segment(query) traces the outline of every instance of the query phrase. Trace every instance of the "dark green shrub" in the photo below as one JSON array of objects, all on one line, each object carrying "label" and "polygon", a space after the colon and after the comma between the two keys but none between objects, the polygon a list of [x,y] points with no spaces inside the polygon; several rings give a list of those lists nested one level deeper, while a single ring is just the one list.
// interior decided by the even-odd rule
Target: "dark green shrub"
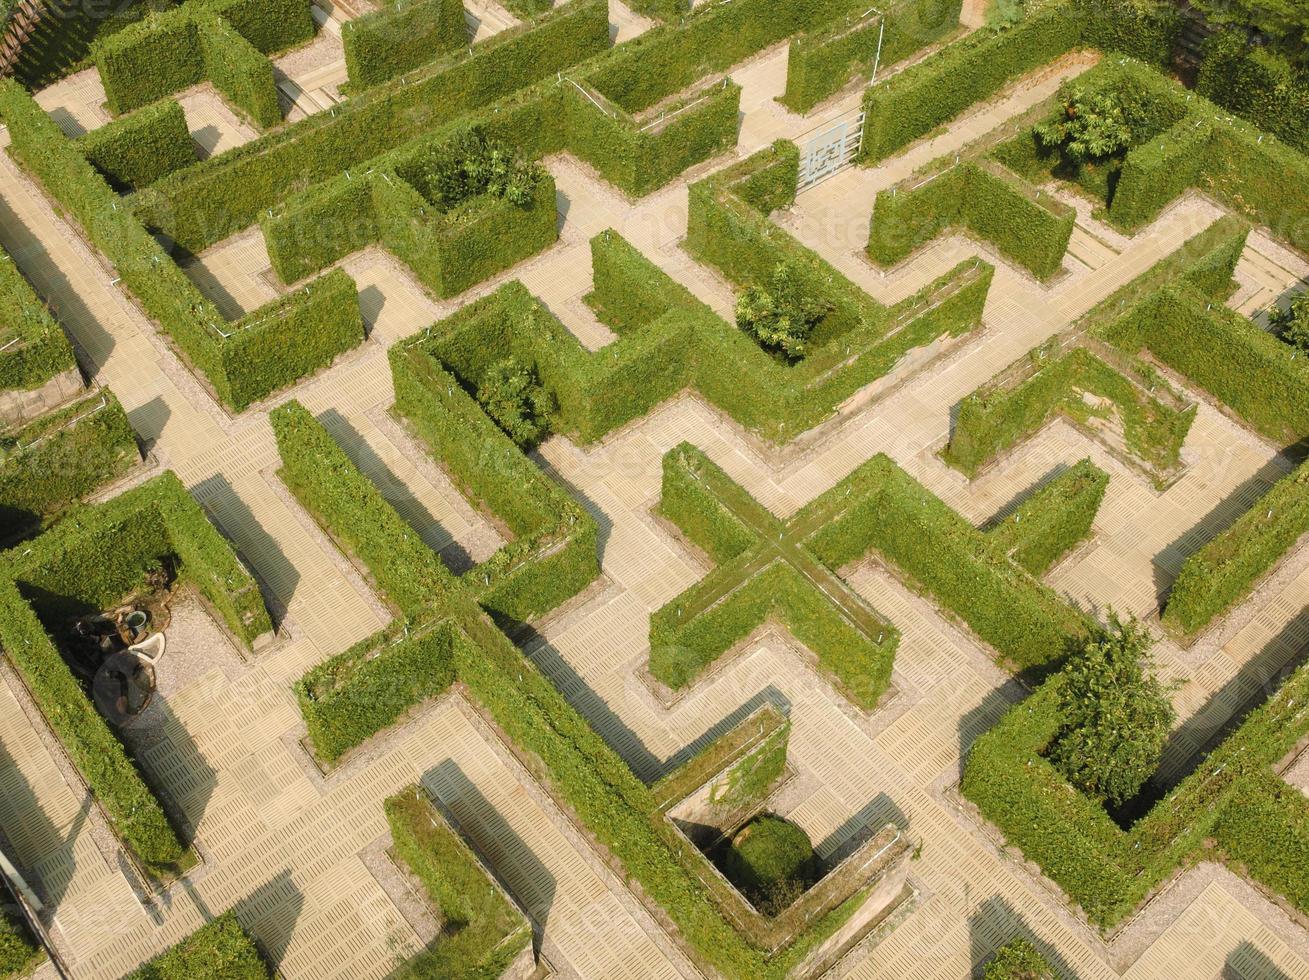
[{"label": "dark green shrub", "polygon": [[205,78],[205,65],[198,35],[199,29],[190,9],[176,8],[163,13],[153,14],[97,42],[93,53],[111,113],[120,114],[147,105],[198,83]]},{"label": "dark green shrub", "polygon": [[797,281],[797,273],[794,267],[785,263],[778,263],[765,286],[749,285],[738,299],[736,307],[737,326],[751,336],[766,350],[776,353],[789,360],[797,360],[804,355],[807,342],[818,322],[830,312],[831,305],[804,293]]},{"label": "dark green shrub", "polygon": [[11,539],[15,533],[28,531],[51,519],[99,487],[113,482],[142,459],[133,430],[117,398],[107,390],[90,396],[0,436],[0,528],[0,540]]},{"label": "dark green shrub", "polygon": [[269,54],[281,51],[312,38],[315,33],[315,24],[311,14],[312,4],[306,0],[198,0],[185,0],[194,7],[203,6],[219,15],[261,53]]},{"label": "dark green shrub", "polygon": [[197,37],[204,66],[204,74],[231,105],[243,113],[259,128],[268,129],[282,122],[282,112],[272,64],[269,59],[218,16],[196,12]]},{"label": "dark green shrub", "polygon": [[819,867],[811,842],[802,828],[788,820],[772,814],[764,814],[752,820],[736,833],[720,859],[722,869],[727,878],[765,915],[775,916],[791,904],[819,877]]},{"label": "dark green shrub", "polygon": [[494,422],[521,448],[528,448],[539,442],[549,432],[549,417],[557,407],[552,395],[542,387],[533,369],[511,357],[492,364],[479,385],[476,398]]},{"label": "dark green shrub", "polygon": [[1038,142],[1048,150],[1056,151],[1078,164],[1111,157],[1124,151],[1140,139],[1140,132],[1148,116],[1145,107],[1122,92],[1085,91],[1074,86],[1064,97],[1059,112],[1055,118],[1034,128],[1034,132]]},{"label": "dark green shrub", "polygon": [[422,65],[443,53],[464,47],[468,40],[462,0],[411,0],[386,9],[369,13],[345,22],[341,33],[350,85],[361,89],[387,81]]},{"label": "dark green shrub", "polygon": [[431,154],[406,170],[403,175],[432,205],[446,214],[467,201],[483,195],[503,199],[520,206],[531,205],[536,188],[547,178],[543,167],[525,160],[516,149],[496,140],[488,139],[483,131],[475,129],[460,134],[447,144],[438,146]]},{"label": "dark green shrub", "polygon": [[216,918],[164,953],[148,962],[129,975],[125,980],[268,980],[272,975],[254,942],[241,926],[233,912],[229,911]]},{"label": "dark green shrub", "polygon": [[1309,293],[1304,293],[1295,297],[1287,309],[1278,309],[1270,315],[1270,327],[1279,338],[1303,353],[1309,353]]},{"label": "dark green shrub", "polygon": [[76,141],[76,145],[91,163],[115,186],[134,189],[146,186],[166,175],[196,162],[195,148],[182,107],[175,100],[162,100],[90,132]]},{"label": "dark green shrub", "polygon": [[389,798],[384,805],[395,855],[422,884],[428,899],[438,912],[444,927],[436,940],[401,969],[399,977],[491,978],[500,976],[519,953],[532,943],[532,928],[521,912],[511,903],[456,832],[439,815],[418,785]]},{"label": "dark green shrub", "polygon": [[1309,57],[1297,67],[1279,52],[1251,45],[1246,32],[1220,31],[1211,36],[1205,45],[1204,54],[1196,84],[1197,91],[1215,103],[1250,120],[1261,129],[1274,134],[1302,151],[1309,151]]},{"label": "dark green shrub", "polygon": [[1176,713],[1161,683],[1154,677],[1149,651],[1154,639],[1135,619],[1125,622],[1113,618],[1108,633],[1089,642],[1080,653],[1070,657],[1064,668],[1060,708],[1064,726],[1056,733],[1049,750],[1049,759],[1074,785],[1093,798],[1118,806],[1134,796],[1157,768]]},{"label": "dark green shrub", "polygon": [[987,961],[982,974],[982,980],[1055,980],[1053,969],[1045,958],[1028,939],[1019,938],[1010,941],[995,951],[994,956]]}]

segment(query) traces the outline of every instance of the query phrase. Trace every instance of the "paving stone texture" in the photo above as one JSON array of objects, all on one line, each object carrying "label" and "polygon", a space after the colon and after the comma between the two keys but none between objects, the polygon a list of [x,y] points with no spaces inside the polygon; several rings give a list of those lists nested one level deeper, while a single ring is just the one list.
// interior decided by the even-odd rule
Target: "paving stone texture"
[{"label": "paving stone texture", "polygon": [[[938,460],[957,401],[1219,217],[1216,205],[1190,196],[1129,241],[1081,211],[1064,273],[1047,289],[999,261],[981,335],[879,398],[857,398],[820,437],[793,451],[766,451],[695,396],[681,396],[592,448],[553,437],[537,460],[571,487],[603,527],[603,584],[544,626],[528,653],[643,779],[654,779],[688,756],[742,707],[766,699],[787,706],[794,722],[789,813],[828,854],[865,826],[896,820],[924,845],[911,873],[920,901],[910,917],[848,970],[859,978],[964,978],[1000,943],[1028,931],[1056,956],[1062,975],[1095,978],[1309,977],[1309,935],[1268,899],[1224,869],[1205,866],[1184,873],[1108,944],[1091,931],[1033,871],[1003,854],[955,795],[961,749],[1022,695],[973,638],[871,563],[846,571],[852,587],[903,630],[890,705],[868,717],[853,710],[772,631],[667,708],[644,683],[649,614],[706,572],[653,516],[664,452],[688,439],[783,519],[875,453],[884,451],[972,521],[983,525],[1060,467],[1088,455],[1113,476],[1091,540],[1053,570],[1047,581],[1074,602],[1149,617],[1184,558],[1246,508],[1290,464],[1205,401],[1184,449],[1185,475],[1163,494],[1072,427],[1055,423],[971,483]],[[0,158],[0,239],[68,328],[99,382],[111,386],[162,465],[173,468],[257,572],[284,630],[280,644],[257,660],[186,658],[193,671],[169,697],[163,734],[143,754],[144,764],[194,824],[203,866],[148,909],[136,900],[112,853],[97,844],[86,801],[8,685],[0,684],[0,825],[10,850],[48,904],[48,924],[74,977],[117,977],[232,905],[287,977],[382,977],[420,941],[364,860],[385,832],[381,800],[417,780],[443,799],[535,921],[546,957],[561,975],[604,979],[694,975],[665,935],[457,696],[443,699],[384,736],[376,748],[324,780],[298,744],[304,730],[290,687],[304,671],[383,626],[382,607],[279,486],[267,404],[231,418],[178,362],[107,270],[6,155]],[[294,390],[427,541],[454,561],[485,558],[501,539],[391,422],[386,348],[510,278],[520,279],[593,349],[613,339],[580,302],[590,287],[588,238],[610,226],[727,317],[733,306],[730,288],[680,250],[687,212],[687,179],[633,204],[567,157],[548,160],[565,207],[557,246],[452,302],[430,299],[402,265],[375,249],[343,262],[358,282],[370,336],[361,348]],[[861,256],[876,192],[1039,102],[1094,61],[1081,55],[1038,73],[931,139],[872,169],[849,169],[808,191],[778,221],[883,303],[900,300],[981,248],[964,238],[942,239],[893,271],[879,271]],[[1165,764],[1180,767],[1257,685],[1300,657],[1309,639],[1309,555],[1297,555],[1218,629],[1186,651],[1162,642],[1157,653],[1183,719]],[[801,119],[777,105],[787,71],[785,46],[738,68],[744,115],[739,155],[802,134],[858,105],[856,91]],[[258,231],[221,243],[190,264],[187,272],[232,317],[278,293]],[[343,80],[339,5],[316,42],[278,62],[290,117],[329,109]],[[1263,311],[1309,273],[1305,261],[1256,232],[1238,269],[1237,309]],[[108,121],[94,69],[41,92],[41,103],[73,134]],[[220,152],[255,135],[203,87],[181,97],[201,152]],[[467,4],[477,38],[515,21],[491,0]],[[621,39],[650,26],[616,2],[612,20]]]}]

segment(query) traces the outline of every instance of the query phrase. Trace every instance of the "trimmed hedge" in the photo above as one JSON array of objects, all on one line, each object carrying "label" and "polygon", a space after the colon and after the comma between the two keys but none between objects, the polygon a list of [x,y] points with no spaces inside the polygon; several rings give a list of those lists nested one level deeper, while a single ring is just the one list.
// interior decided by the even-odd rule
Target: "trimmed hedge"
[{"label": "trimmed hedge", "polygon": [[1002,521],[988,531],[988,536],[997,548],[1034,576],[1039,577],[1090,535],[1094,519],[1103,500],[1110,476],[1085,458],[1040,488]]},{"label": "trimmed hedge", "polygon": [[125,980],[268,980],[272,975],[255,944],[239,923],[234,913],[230,910],[210,922],[164,953],[152,959],[129,975]]},{"label": "trimmed hedge", "polygon": [[1111,50],[1161,64],[1168,60],[1181,23],[1176,12],[1162,5],[1147,9],[1135,6],[1128,0],[1066,0],[1046,6],[1011,28],[983,28],[950,45],[928,59],[869,89],[864,98],[865,124],[860,160],[866,164],[877,163],[958,116],[972,105],[990,98],[1014,79],[1082,45]]},{"label": "trimmed hedge", "polygon": [[532,926],[505,894],[467,845],[430,802],[418,785],[385,800],[384,807],[395,855],[421,883],[444,926],[436,940],[399,970],[398,977],[493,978],[501,976],[518,955],[532,945]]},{"label": "trimmed hedge", "polygon": [[197,0],[186,0],[190,6],[207,8],[220,16],[261,53],[270,54],[282,51],[314,37],[316,28],[312,15],[312,3],[305,0]]},{"label": "trimmed hedge", "polygon": [[[857,706],[872,710],[889,684],[893,659],[901,635],[895,627],[874,614],[880,633],[876,639],[849,621],[847,614],[793,564],[761,553],[756,544],[761,528],[782,534],[782,526],[701,451],[684,443],[665,456],[661,513],[672,520],[687,519],[686,534],[721,563],[716,571],[651,615],[649,671],[674,690],[689,686],[711,663],[770,618],[779,618],[799,641],[815,653],[821,668]],[[741,521],[744,515],[753,515],[754,531]]]},{"label": "trimmed hedge", "polygon": [[401,0],[389,8],[346,21],[341,33],[350,85],[361,89],[384,82],[421,66],[440,54],[466,46],[468,38],[462,0]]},{"label": "trimmed hedge", "polygon": [[1244,33],[1229,30],[1216,33],[1207,40],[1195,89],[1214,103],[1249,120],[1261,129],[1274,134],[1299,150],[1309,152],[1309,77],[1298,71],[1281,55],[1264,47],[1253,47]]},{"label": "trimmed hedge", "polygon": [[129,849],[148,868],[157,874],[171,871],[182,861],[185,849],[131,757],[96,710],[8,573],[0,577],[0,646],[23,679],[34,700],[102,808],[115,832]]},{"label": "trimmed hedge", "polygon": [[335,763],[345,752],[392,725],[413,707],[440,694],[454,682],[451,632],[447,624],[418,626],[411,634],[408,626],[389,629],[382,634],[368,638],[311,670],[294,687],[315,755],[324,762]]},{"label": "trimmed hedge", "polygon": [[110,187],[25,90],[10,80],[0,80],[0,114],[8,125],[13,142],[11,151],[38,177],[52,196],[77,219],[90,241],[107,256],[128,288],[174,343],[191,367],[206,377],[220,401],[237,411],[293,382],[363,340],[363,325],[353,284],[343,273],[327,276],[299,292],[278,299],[223,329],[224,317],[168,255],[143,225],[125,208]]},{"label": "trimmed hedge", "polygon": [[[877,454],[792,519],[819,527],[805,544],[829,568],[838,569],[876,550],[922,590],[964,621],[982,639],[993,646],[999,654],[1021,669],[1043,667],[1061,658],[1092,632],[1089,621],[1007,558],[984,535],[883,454]],[[823,512],[823,501],[841,499],[848,493],[854,505],[835,517]]]},{"label": "trimmed hedge", "polygon": [[20,909],[10,903],[9,891],[4,883],[0,883],[0,977],[8,978],[26,976],[46,955],[37,941]]},{"label": "trimmed hedge", "polygon": [[[342,175],[342,171],[387,152],[542,79],[550,79],[541,91],[558,91],[555,74],[610,47],[606,0],[580,0],[566,5],[521,28],[500,33],[475,46],[472,52],[452,52],[409,74],[349,99],[333,113],[320,113],[161,180],[140,195],[134,205],[145,220],[196,253],[251,224],[292,189]],[[523,122],[522,139],[541,129],[552,141],[560,131],[557,107],[549,106],[536,127]]]},{"label": "trimmed hedge", "polygon": [[1048,279],[1060,270],[1076,219],[1075,210],[1058,200],[1047,197],[998,162],[984,159],[926,168],[927,178],[918,173],[896,187],[879,192],[871,222],[868,256],[886,266],[907,258],[915,249],[953,228],[962,227],[995,246],[1000,253],[1023,266],[1039,279]]},{"label": "trimmed hedge", "polygon": [[319,421],[294,399],[273,410],[269,417],[282,461],[279,476],[306,509],[348,554],[354,555],[367,570],[381,594],[407,617],[420,616],[450,593],[456,581],[437,556],[358,469]]},{"label": "trimmed hedge", "polygon": [[169,471],[102,504],[79,509],[39,537],[0,556],[46,624],[106,608],[139,586],[145,572],[170,558],[176,560],[178,578],[195,586],[214,608],[237,640],[248,648],[273,628],[255,580],[174,473]]},{"label": "trimmed hedge", "polygon": [[142,459],[133,430],[117,398],[108,390],[87,397],[0,436],[0,528],[0,541],[37,527],[103,485],[114,481]]},{"label": "trimmed hedge", "polygon": [[76,146],[106,179],[116,187],[134,189],[146,186],[166,175],[196,162],[195,148],[182,107],[175,100],[162,100],[88,133],[75,141]]},{"label": "trimmed hedge", "polygon": [[806,32],[793,39],[789,47],[786,88],[778,100],[793,112],[804,114],[841,89],[851,80],[869,73],[880,49],[880,65],[890,66],[953,32],[959,25],[962,0],[909,0],[897,4],[881,16],[870,18],[866,12],[857,11],[825,28]]},{"label": "trimmed hedge", "polygon": [[765,703],[729,730],[716,738],[685,762],[661,778],[649,788],[659,810],[665,812],[679,804],[705,784],[714,781],[709,800],[722,812],[746,810],[763,803],[785,771],[792,722],[770,703]]},{"label": "trimmed hedge", "polygon": [[13,389],[30,390],[40,387],[58,375],[78,368],[72,347],[66,334],[8,253],[0,248],[0,339],[0,379],[0,391]]},{"label": "trimmed hedge", "polygon": [[[1225,856],[1242,864],[1247,874],[1280,892],[1302,912],[1309,908],[1309,896],[1304,887],[1309,803],[1271,770],[1309,731],[1309,717],[1302,708],[1309,691],[1309,672],[1301,666],[1264,705],[1250,712],[1237,730],[1205,758],[1196,769],[1125,831],[1097,804],[1073,788],[1042,755],[1063,724],[1058,710],[1061,676],[1056,675],[972,744],[965,765],[961,790],[1028,860],[1034,861],[1098,925],[1109,929],[1129,916],[1150,893],[1180,867],[1199,857]],[[1219,850],[1206,845],[1212,838]]]},{"label": "trimmed hedge", "polygon": [[282,111],[272,64],[270,60],[218,16],[196,13],[197,35],[204,66],[204,74],[229,103],[245,114],[261,129],[271,128],[282,121]]},{"label": "trimmed hedge", "polygon": [[1192,635],[1202,630],[1251,592],[1259,579],[1284,558],[1299,538],[1309,530],[1309,464],[1304,464],[1280,480],[1231,526],[1186,560],[1171,590],[1161,619],[1166,627],[1184,635]]}]

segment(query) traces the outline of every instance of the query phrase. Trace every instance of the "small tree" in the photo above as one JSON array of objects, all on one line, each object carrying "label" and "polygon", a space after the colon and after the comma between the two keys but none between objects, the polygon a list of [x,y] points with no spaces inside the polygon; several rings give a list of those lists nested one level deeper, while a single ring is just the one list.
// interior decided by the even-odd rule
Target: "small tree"
[{"label": "small tree", "polygon": [[1107,159],[1129,148],[1140,116],[1140,108],[1133,96],[1123,92],[1108,93],[1090,92],[1074,89],[1065,100],[1060,117],[1035,127],[1034,133],[1041,145],[1050,150],[1058,150],[1071,161],[1079,164]]},{"label": "small tree", "polygon": [[488,369],[476,394],[477,400],[496,423],[516,444],[525,449],[537,444],[549,431],[549,418],[556,408],[554,397],[541,385],[534,369],[511,357],[497,362]]},{"label": "small tree", "polygon": [[1304,352],[1309,353],[1309,293],[1302,293],[1293,300],[1287,310],[1276,310],[1270,317],[1270,325],[1274,333],[1285,342]]},{"label": "small tree", "polygon": [[738,299],[736,314],[738,326],[757,340],[765,349],[782,355],[790,360],[797,360],[804,355],[807,342],[816,325],[831,310],[831,304],[806,296],[800,284],[796,270],[790,263],[782,262],[773,269],[767,287],[749,286]]},{"label": "small tree", "polygon": [[1163,687],[1153,674],[1149,651],[1153,637],[1134,619],[1124,623],[1113,615],[1108,633],[1088,643],[1080,655],[1074,656],[1064,670],[1060,704],[1064,725],[1051,746],[1050,759],[1075,786],[1097,799],[1117,805],[1133,797],[1156,769],[1176,713]]},{"label": "small tree", "polygon": [[1053,980],[1054,973],[1049,963],[1029,940],[1017,938],[999,948],[992,959],[986,963],[983,973],[983,980]]},{"label": "small tree", "polygon": [[526,161],[510,146],[487,138],[477,129],[464,133],[442,148],[419,167],[415,178],[425,195],[435,206],[447,211],[469,199],[484,194],[503,198],[520,206],[530,203],[534,190],[545,174],[540,166]]}]

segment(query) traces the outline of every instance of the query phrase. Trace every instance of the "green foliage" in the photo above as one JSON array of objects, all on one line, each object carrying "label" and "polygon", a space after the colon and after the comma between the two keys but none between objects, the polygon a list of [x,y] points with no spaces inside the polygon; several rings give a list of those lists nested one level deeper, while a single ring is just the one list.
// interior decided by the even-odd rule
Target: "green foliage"
[{"label": "green foliage", "polygon": [[8,892],[4,884],[0,884],[0,976],[6,980],[27,975],[43,958],[44,954],[16,905],[10,905]]},{"label": "green foliage", "polygon": [[1089,536],[1110,478],[1088,459],[1084,459],[1039,489],[988,533],[993,544],[1034,576],[1040,577],[1061,558]]},{"label": "green foliage", "polygon": [[462,0],[411,0],[346,21],[341,30],[348,75],[351,86],[361,89],[384,82],[417,68],[443,53],[463,47],[468,43]]},{"label": "green foliage", "polygon": [[830,312],[831,306],[810,295],[806,295],[800,286],[796,269],[786,263],[778,263],[765,286],[750,285],[738,298],[736,309],[737,326],[758,341],[763,348],[792,361],[800,359],[805,354],[806,344],[816,325]]},{"label": "green foliage", "polygon": [[100,487],[123,475],[142,458],[131,425],[117,398],[107,390],[78,401],[0,436],[0,526],[5,527],[0,539],[10,539],[17,533],[32,530]]},{"label": "green foliage", "polygon": [[1121,93],[1085,91],[1075,87],[1064,98],[1059,114],[1052,120],[1037,126],[1034,131],[1037,141],[1048,150],[1055,150],[1076,163],[1107,159],[1125,150],[1138,139],[1146,109]]},{"label": "green foliage", "polygon": [[961,3],[956,0],[913,0],[894,5],[881,16],[871,16],[860,10],[823,28],[808,31],[793,39],[789,47],[786,90],[778,100],[793,112],[803,114],[837,92],[850,80],[869,74],[880,53],[880,66],[890,66],[947,35],[958,27]]},{"label": "green foliage", "polygon": [[549,417],[556,408],[553,396],[542,387],[532,368],[513,358],[507,358],[493,364],[488,370],[477,390],[477,400],[496,424],[521,448],[531,448],[549,433]]},{"label": "green foliage", "polygon": [[1309,293],[1303,293],[1296,296],[1286,309],[1277,309],[1270,316],[1270,328],[1281,339],[1303,353],[1309,353]]},{"label": "green foliage", "polygon": [[224,331],[222,314],[196,287],[146,229],[121,203],[120,199],[29,94],[16,83],[0,82],[0,110],[13,140],[12,151],[34,172],[56,200],[78,220],[91,242],[108,257],[130,291],[176,345],[188,363],[208,380],[220,401],[238,411],[328,362],[363,339],[363,326],[353,282],[342,273],[331,275],[247,315]]},{"label": "green foliage", "polygon": [[[22,46],[13,76],[31,91],[38,91],[60,78],[87,67],[97,39],[108,36],[141,19],[153,11],[167,10],[174,6],[174,0],[128,0],[115,4],[110,10],[94,5],[89,7],[81,0],[53,0],[49,4],[55,14],[40,20],[28,41]],[[12,10],[18,0],[4,0]]]},{"label": "green foliage", "polygon": [[125,980],[267,980],[272,974],[251,938],[242,928],[233,912],[229,911],[216,918],[164,953],[148,962],[128,976]]},{"label": "green foliage", "polygon": [[1113,617],[1108,633],[1089,642],[1079,654],[1070,657],[1064,668],[1060,707],[1063,723],[1049,749],[1049,759],[1076,787],[1095,799],[1119,805],[1133,797],[1157,767],[1176,714],[1167,694],[1153,673],[1149,650],[1154,641],[1147,630],[1133,619],[1125,623]]},{"label": "green foliage", "polygon": [[356,557],[369,572],[378,590],[408,617],[420,616],[451,591],[455,580],[436,555],[357,468],[322,425],[298,402],[293,400],[276,409],[269,415],[283,464],[278,473],[294,495],[346,552]]},{"label": "green foliage", "polygon": [[1218,105],[1248,119],[1261,129],[1276,135],[1301,151],[1309,151],[1309,55],[1295,66],[1281,53],[1264,48],[1251,46],[1245,32],[1219,30],[1206,43],[1195,90]]},{"label": "green foliage", "polygon": [[530,30],[503,32],[475,46],[472,53],[452,51],[409,75],[378,86],[346,101],[333,113],[319,113],[157,182],[136,204],[143,217],[195,253],[248,226],[291,191],[341,175],[342,171],[428,134],[477,109],[548,77],[549,83],[532,94],[528,121],[507,108],[498,116],[522,140],[539,131],[548,144],[560,131],[558,106],[544,93],[557,91],[556,73],[609,47],[608,9],[604,0],[583,0],[565,5],[533,24]]},{"label": "green foliage", "polygon": [[56,376],[77,367],[71,344],[61,327],[8,254],[0,250],[0,345],[7,349],[0,351],[0,391],[11,389],[30,390],[38,388]]},{"label": "green foliage", "polygon": [[447,144],[441,146],[407,172],[412,184],[430,203],[444,213],[448,213],[467,201],[483,195],[503,199],[520,206],[528,206],[533,202],[535,189],[547,176],[544,168],[524,160],[514,148],[496,140],[488,139],[483,131],[475,129],[461,133]]},{"label": "green foliage", "polygon": [[1264,575],[1287,555],[1300,537],[1309,530],[1309,463],[1280,480],[1237,521],[1186,560],[1173,586],[1163,612],[1162,621],[1167,628],[1183,635],[1195,635],[1247,595]]},{"label": "green foliage", "polygon": [[1017,938],[1001,946],[987,962],[983,971],[982,980],[1054,980],[1055,975],[1049,963],[1029,940],[1022,938]]},{"label": "green foliage", "polygon": [[146,186],[166,175],[194,163],[196,159],[194,144],[181,105],[173,100],[162,100],[90,132],[76,141],[77,147],[96,168],[116,187],[135,189]]},{"label": "green foliage", "polygon": [[396,722],[409,709],[441,694],[454,680],[451,631],[446,624],[424,624],[411,632],[407,625],[368,638],[311,670],[296,685],[296,693],[316,757],[325,762],[334,763],[345,753]]},{"label": "green foliage", "polygon": [[750,807],[761,803],[772,790],[785,771],[791,725],[786,720],[732,765],[726,773],[724,781],[711,798],[712,803],[721,809],[736,809]]},{"label": "green foliage", "polygon": [[151,103],[196,84],[204,79],[206,68],[200,46],[197,23],[190,10],[176,8],[163,13],[153,14],[97,42],[94,53],[95,62],[106,93],[108,108],[115,114],[124,113]]},{"label": "green foliage", "polygon": [[520,952],[530,946],[533,930],[523,914],[511,903],[465,843],[416,785],[386,800],[384,806],[396,856],[421,883],[444,926],[435,941],[400,970],[399,977],[438,977],[464,980],[499,977]]},{"label": "green foliage", "polygon": [[155,872],[167,872],[183,859],[184,849],[155,796],[150,791],[136,765],[94,707],[8,574],[0,580],[0,645],[30,691],[35,702],[106,815],[111,827],[140,861]]},{"label": "green foliage", "polygon": [[992,244],[1003,254],[1045,280],[1060,271],[1077,215],[1072,208],[1053,198],[1043,197],[1035,188],[992,159],[939,164],[929,167],[930,181],[917,174],[897,187],[879,192],[871,225],[868,255],[885,266],[906,259],[914,249],[950,229],[960,226]]},{"label": "green foliage", "polygon": [[811,842],[803,829],[788,820],[772,814],[764,814],[752,820],[736,834],[720,860],[724,875],[765,915],[778,915],[818,878],[819,870]]},{"label": "green foliage", "polygon": [[204,74],[229,103],[243,113],[259,128],[266,129],[281,123],[282,113],[272,62],[219,16],[197,12],[195,16],[197,38],[204,67]]},{"label": "green foliage", "polygon": [[1255,30],[1266,35],[1302,64],[1309,64],[1309,12],[1299,0],[1194,0],[1192,5],[1203,14],[1210,23],[1246,30]]},{"label": "green foliage", "polygon": [[315,25],[311,14],[312,4],[303,0],[184,0],[198,11],[206,9],[217,14],[261,53],[270,54],[282,51],[312,38],[315,33]]}]

